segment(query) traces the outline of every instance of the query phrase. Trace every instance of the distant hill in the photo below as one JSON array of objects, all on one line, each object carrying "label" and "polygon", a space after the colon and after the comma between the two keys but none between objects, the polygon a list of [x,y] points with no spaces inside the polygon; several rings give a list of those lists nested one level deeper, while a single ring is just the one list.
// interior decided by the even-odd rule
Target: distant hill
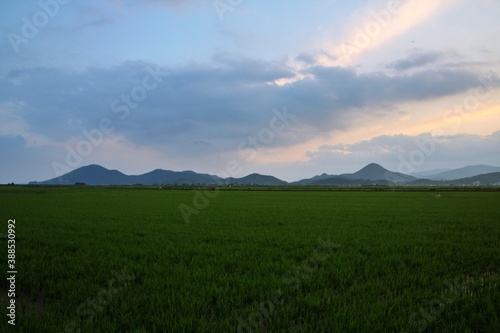
[{"label": "distant hill", "polygon": [[340,177],[352,179],[375,180],[387,180],[385,181],[401,184],[406,183],[417,179],[415,177],[400,173],[390,171],[375,163],[371,163],[366,166],[358,171],[352,174],[342,174],[338,176]]},{"label": "distant hill", "polygon": [[454,169],[446,169],[440,168],[442,169],[435,169],[424,171],[417,172],[413,172],[408,175],[410,175],[417,178],[417,179],[421,179],[428,178],[437,174],[453,170]]},{"label": "distant hill", "polygon": [[199,184],[218,184],[222,183],[222,179],[216,176],[205,174],[201,174],[191,171],[181,171],[181,172],[166,170],[157,169],[145,174],[134,176],[129,176],[130,181],[133,184],[142,184],[146,185],[157,184],[186,184],[190,185]]},{"label": "distant hill", "polygon": [[492,172],[494,173],[490,173],[478,175],[471,177],[470,177],[459,179],[455,181],[457,184],[464,185],[500,185],[500,172]]},{"label": "distant hill", "polygon": [[131,184],[127,177],[130,177],[116,170],[110,170],[98,165],[88,165],[90,166],[85,166],[72,171],[60,177],[41,182],[30,182],[30,184],[62,185],[72,185],[76,183],[82,183],[98,185],[106,185],[110,184],[123,185],[127,185]]},{"label": "distant hill", "polygon": [[311,185],[312,183],[333,177],[336,177],[333,175],[329,175],[325,173],[324,173],[321,175],[315,176],[311,178],[307,179],[300,180],[292,183],[292,185]]},{"label": "distant hill", "polygon": [[[375,163],[371,163],[354,173],[337,175],[329,175],[325,173],[311,178],[289,183],[272,176],[254,173],[241,178],[221,178],[214,175],[199,173],[192,171],[176,171],[157,169],[141,175],[127,175],[117,170],[110,170],[98,165],[88,165],[72,171],[60,177],[40,182],[29,182],[35,185],[72,185],[76,184],[99,185],[133,185],[137,184],[148,185],[240,185],[284,186],[288,185],[303,186],[351,186],[370,185],[393,186],[400,185],[421,186],[472,185],[500,185],[500,170],[468,177],[459,177],[452,179],[420,179],[404,174],[390,171]],[[482,166],[472,166],[440,173],[434,176],[445,177],[480,172],[484,170],[496,170],[500,168],[480,165]]]},{"label": "distant hill", "polygon": [[353,174],[329,175],[325,174],[308,179],[306,179],[293,183],[297,185],[335,185],[344,186],[367,185],[401,185],[416,180],[416,178],[405,174],[390,171],[375,163],[371,163]]},{"label": "distant hill", "polygon": [[257,174],[252,174],[242,178],[231,178],[223,179],[213,175],[196,173],[192,171],[174,171],[157,169],[153,171],[140,175],[126,175],[116,170],[110,170],[98,165],[88,165],[72,171],[60,177],[40,182],[30,182],[30,184],[51,185],[73,185],[77,183],[84,183],[90,185],[132,185],[136,184],[149,185],[159,184],[164,185],[207,185],[224,184],[247,185],[285,185],[288,183],[271,176],[265,176]]},{"label": "distant hill", "polygon": [[288,183],[275,177],[253,173],[247,176],[240,178],[230,178],[224,179],[223,183],[230,185],[232,184],[237,185],[265,185],[270,186],[287,185]]},{"label": "distant hill", "polygon": [[418,179],[414,181],[406,184],[412,186],[447,186],[451,185],[464,186],[491,185],[500,185],[500,172],[495,172],[493,173],[483,174],[470,177],[463,178],[451,180],[440,180],[422,179]]},{"label": "distant hill", "polygon": [[497,172],[500,172],[500,167],[497,167],[485,165],[476,165],[472,166],[468,166],[461,168],[443,172],[428,176],[424,177],[433,180],[449,180],[458,179],[477,176],[478,175]]}]

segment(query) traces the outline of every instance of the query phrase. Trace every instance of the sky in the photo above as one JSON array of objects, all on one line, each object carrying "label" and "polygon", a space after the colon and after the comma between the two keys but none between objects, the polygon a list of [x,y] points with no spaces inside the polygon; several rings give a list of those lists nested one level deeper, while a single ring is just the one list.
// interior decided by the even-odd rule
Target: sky
[{"label": "sky", "polygon": [[252,173],[270,174],[288,182],[323,174],[338,174],[357,171],[369,163],[377,163],[390,170],[406,173],[481,164],[500,166],[500,2],[496,0],[392,0],[388,1],[294,0],[103,0],[99,1],[57,0],[26,1],[0,0],[0,183],[48,180],[85,165],[97,164],[129,174],[141,174],[156,169],[187,170],[224,176],[242,177]]}]

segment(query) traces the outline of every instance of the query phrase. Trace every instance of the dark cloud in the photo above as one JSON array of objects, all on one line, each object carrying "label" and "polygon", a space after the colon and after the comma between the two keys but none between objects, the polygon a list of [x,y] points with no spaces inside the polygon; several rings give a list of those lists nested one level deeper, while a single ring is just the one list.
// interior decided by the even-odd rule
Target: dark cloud
[{"label": "dark cloud", "polygon": [[89,28],[96,28],[103,27],[109,25],[110,25],[114,22],[112,18],[106,17],[100,17],[102,18],[97,18],[88,22],[82,24],[77,27],[72,29],[72,32],[76,32]]},{"label": "dark cloud", "polygon": [[295,59],[308,65],[312,65],[312,64],[316,63],[316,57],[308,53],[300,53]]},{"label": "dark cloud", "polygon": [[422,67],[434,63],[439,60],[445,56],[443,53],[435,52],[427,52],[425,53],[417,53],[413,54],[407,58],[398,60],[387,66],[387,68],[391,68],[400,71]]},{"label": "dark cloud", "polygon": [[[123,96],[130,95],[157,66],[146,62],[129,62],[110,68],[89,68],[83,71],[70,71],[59,68],[38,68],[11,70],[1,81],[0,102],[22,103],[17,115],[23,118],[32,132],[62,143],[72,137],[80,136],[83,130],[97,128],[103,118],[110,118],[115,126],[115,133],[123,135],[134,144],[153,146],[157,148],[174,150],[178,153],[188,155],[200,150],[200,145],[189,144],[193,142],[206,142],[206,154],[232,150],[243,140],[268,125],[273,116],[272,109],[287,107],[289,113],[296,115],[295,137],[278,135],[270,145],[285,146],[336,129],[346,130],[359,113],[378,115],[399,111],[389,106],[404,102],[428,100],[460,93],[479,85],[479,75],[463,70],[428,70],[409,75],[390,76],[380,73],[361,74],[351,68],[329,67],[314,67],[307,70],[308,77],[282,86],[274,84],[275,80],[294,77],[295,73],[286,65],[286,59],[272,61],[244,58],[229,54],[217,54],[211,63],[193,63],[183,66],[158,69],[163,73],[159,85],[147,93],[147,97],[130,107],[122,101]],[[119,107],[128,109],[126,118],[123,112],[115,112]]]},{"label": "dark cloud", "polygon": [[329,67],[315,67],[308,70],[308,74],[315,76],[294,83],[283,88],[285,98],[303,120],[318,129],[327,131],[333,128],[346,129],[347,123],[354,121],[353,114],[361,112],[380,113],[380,109],[397,103],[428,100],[460,93],[480,85],[480,78],[477,74],[462,70],[429,70],[409,75],[390,76],[382,73],[359,74],[353,68]]}]

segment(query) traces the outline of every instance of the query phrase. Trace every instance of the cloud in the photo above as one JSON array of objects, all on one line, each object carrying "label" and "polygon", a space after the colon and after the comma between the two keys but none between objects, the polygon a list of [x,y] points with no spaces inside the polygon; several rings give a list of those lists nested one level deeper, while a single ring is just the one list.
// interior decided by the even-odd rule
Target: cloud
[{"label": "cloud", "polygon": [[112,19],[108,17],[100,17],[102,18],[97,18],[88,22],[81,24],[78,26],[72,29],[73,32],[78,32],[85,29],[90,28],[97,28],[104,27],[110,25],[114,23],[113,19]]},{"label": "cloud", "polygon": [[[452,95],[466,91],[479,83],[479,78],[476,74],[463,70],[429,70],[409,75],[390,76],[382,73],[374,73],[360,74],[351,68],[317,66],[308,70],[309,74],[313,75],[315,79],[306,79],[293,84],[288,89],[292,91],[289,99],[296,100],[303,99],[301,104],[305,109],[309,104],[313,110],[324,110],[324,113],[339,113],[356,109],[377,109],[395,103],[428,100]],[[325,121],[325,114],[321,114],[320,121]]]},{"label": "cloud", "polygon": [[415,53],[407,58],[398,60],[387,66],[387,68],[390,68],[402,71],[415,68],[422,67],[426,65],[434,63],[445,56],[443,53],[435,52],[426,52],[424,53]]},{"label": "cloud", "polygon": [[[297,122],[293,126],[294,136],[278,135],[270,146],[289,146],[336,129],[347,130],[361,114],[380,116],[380,109],[389,114],[398,110],[387,106],[416,101],[430,100],[462,93],[479,85],[479,75],[463,70],[428,70],[408,75],[391,76],[379,73],[359,73],[353,68],[315,66],[306,70],[307,77],[292,83],[280,86],[274,81],[295,76],[285,59],[269,61],[241,57],[230,54],[217,54],[211,63],[195,63],[161,69],[168,72],[156,88],[148,92],[144,100],[133,102],[134,107],[128,107],[127,119],[121,119],[122,112],[115,112],[118,108],[127,106],[123,99],[131,95],[134,88],[141,85],[150,70],[158,67],[154,64],[143,62],[127,62],[111,68],[90,68],[79,72],[56,68],[36,68],[11,70],[0,82],[4,88],[0,93],[0,103],[14,105],[9,114],[17,117],[16,121],[22,123],[23,137],[38,138],[38,142],[62,143],[82,135],[82,131],[97,128],[103,118],[110,118],[115,126],[115,135],[122,135],[136,145],[147,145],[184,156],[203,153],[208,155],[234,150],[240,142],[267,125],[273,116],[272,109],[286,107],[290,113],[296,115]],[[188,142],[206,142],[206,145],[193,145]]]},{"label": "cloud", "polygon": [[500,146],[500,130],[489,135],[483,136],[471,134],[459,134],[435,137],[428,133],[424,133],[415,136],[403,135],[384,135],[350,144],[322,145],[314,151],[309,151],[305,154],[309,159],[308,164],[323,166],[324,171],[328,165],[335,165],[339,173],[351,171],[360,168],[369,163],[376,162],[393,171],[408,171],[408,165],[412,166],[409,172],[429,170],[437,168],[457,168],[473,164],[487,164],[500,167],[500,156],[497,151]]},{"label": "cloud", "polygon": [[302,53],[297,56],[296,56],[295,60],[302,62],[308,65],[312,65],[316,63],[317,60],[315,56],[308,53]]}]

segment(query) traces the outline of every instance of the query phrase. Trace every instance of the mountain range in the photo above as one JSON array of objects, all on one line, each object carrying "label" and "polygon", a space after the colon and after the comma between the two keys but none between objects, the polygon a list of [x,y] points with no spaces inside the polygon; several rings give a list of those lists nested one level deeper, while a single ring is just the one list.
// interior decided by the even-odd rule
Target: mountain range
[{"label": "mountain range", "polygon": [[412,175],[418,178],[424,178],[432,180],[443,180],[447,181],[451,180],[464,178],[473,177],[478,175],[491,173],[500,172],[500,167],[496,167],[485,165],[475,165],[473,166],[467,166],[462,168],[451,170],[443,170],[435,173],[430,172],[426,174],[414,174]]},{"label": "mountain range", "polygon": [[176,171],[157,169],[141,175],[127,175],[117,170],[110,170],[98,165],[90,165],[79,168],[59,177],[40,182],[32,181],[31,185],[72,185],[77,184],[100,185],[234,185],[247,185],[280,186],[290,185],[301,186],[324,186],[328,185],[343,186],[378,185],[393,186],[397,185],[418,186],[473,185],[500,185],[500,167],[495,167],[482,165],[470,166],[453,170],[436,170],[425,174],[426,178],[418,178],[418,174],[410,175],[390,171],[375,163],[371,163],[356,172],[337,175],[329,175],[325,173],[311,178],[289,183],[272,176],[254,173],[241,178],[223,178],[213,175],[188,171]]}]

